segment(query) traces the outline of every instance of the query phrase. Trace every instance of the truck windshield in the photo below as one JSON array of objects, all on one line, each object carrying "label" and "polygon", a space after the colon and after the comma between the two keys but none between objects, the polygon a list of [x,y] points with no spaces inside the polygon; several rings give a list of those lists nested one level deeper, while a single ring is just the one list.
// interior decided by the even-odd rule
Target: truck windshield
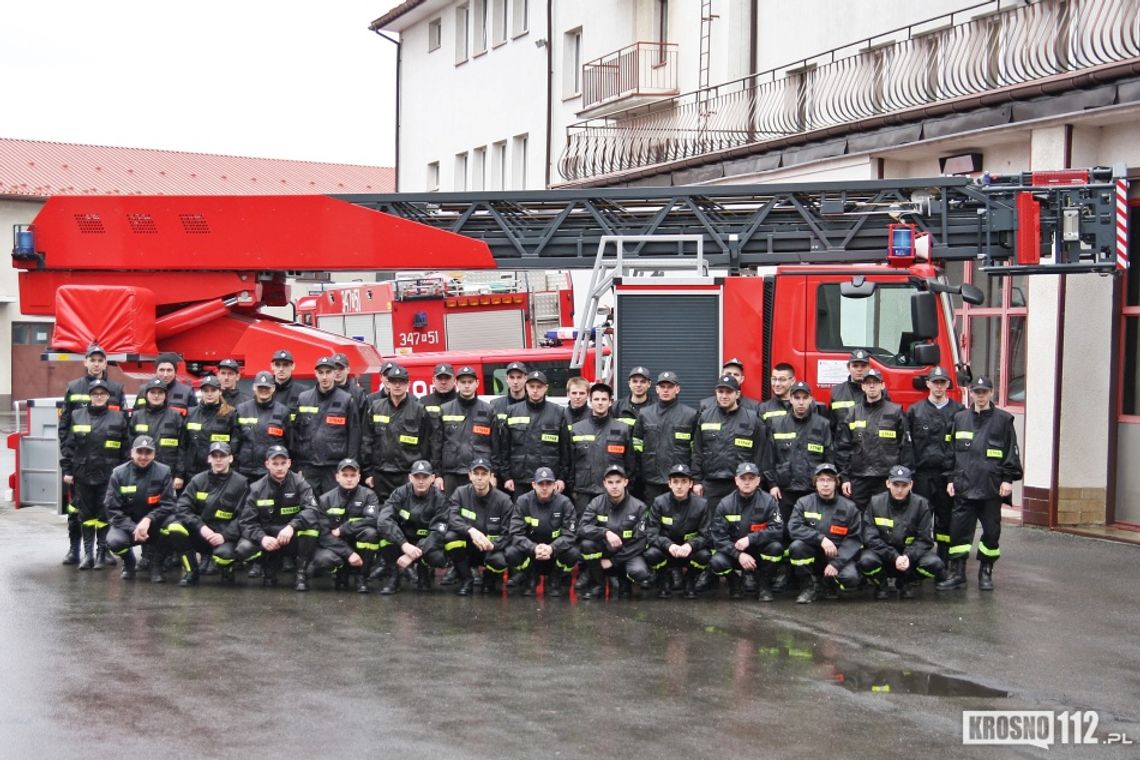
[{"label": "truck windshield", "polygon": [[839,283],[826,283],[819,286],[817,293],[817,347],[823,351],[845,352],[860,348],[867,349],[879,362],[890,365],[911,365],[911,349],[914,342],[910,300],[915,288],[906,284],[890,285],[880,284],[872,296],[865,298],[846,298],[841,295]]}]

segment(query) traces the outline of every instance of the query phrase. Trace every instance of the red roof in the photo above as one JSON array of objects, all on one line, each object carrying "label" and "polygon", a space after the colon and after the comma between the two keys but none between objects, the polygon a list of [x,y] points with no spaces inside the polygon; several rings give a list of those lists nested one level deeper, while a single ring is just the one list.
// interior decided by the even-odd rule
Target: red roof
[{"label": "red roof", "polygon": [[107,195],[287,195],[350,193],[389,193],[395,191],[395,173],[393,168],[131,148],[123,148],[0,138],[0,196]]}]

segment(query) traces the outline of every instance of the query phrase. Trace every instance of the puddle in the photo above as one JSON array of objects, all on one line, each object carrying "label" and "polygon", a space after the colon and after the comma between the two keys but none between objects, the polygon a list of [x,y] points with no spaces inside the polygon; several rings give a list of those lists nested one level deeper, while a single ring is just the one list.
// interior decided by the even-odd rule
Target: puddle
[{"label": "puddle", "polygon": [[1010,692],[985,686],[971,680],[929,672],[895,669],[868,670],[836,666],[833,682],[852,692],[863,693],[922,695],[945,697],[1005,698],[1010,697]]}]

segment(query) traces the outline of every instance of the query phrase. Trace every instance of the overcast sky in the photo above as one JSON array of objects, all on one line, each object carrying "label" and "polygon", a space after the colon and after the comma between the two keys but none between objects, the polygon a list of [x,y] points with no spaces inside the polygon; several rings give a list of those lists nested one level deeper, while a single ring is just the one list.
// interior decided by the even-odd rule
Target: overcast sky
[{"label": "overcast sky", "polygon": [[0,137],[390,166],[394,164],[395,46],[368,30],[368,24],[393,5],[392,0],[337,0],[323,3],[294,0],[197,0],[191,3],[71,0],[9,0],[0,6],[0,81],[4,81],[4,104],[0,106]]}]

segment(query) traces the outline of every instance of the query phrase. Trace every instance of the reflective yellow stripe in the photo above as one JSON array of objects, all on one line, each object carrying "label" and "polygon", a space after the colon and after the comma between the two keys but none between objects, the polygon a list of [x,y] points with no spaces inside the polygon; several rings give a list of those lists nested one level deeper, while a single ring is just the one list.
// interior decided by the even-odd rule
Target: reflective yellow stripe
[{"label": "reflective yellow stripe", "polygon": [[175,438],[160,438],[159,444],[163,447],[178,447],[179,443],[179,439]]},{"label": "reflective yellow stripe", "polygon": [[948,552],[949,556],[953,556],[965,554],[968,554],[970,550],[970,544],[965,544],[953,545],[949,547]]},{"label": "reflective yellow stripe", "polygon": [[115,449],[120,449],[122,445],[120,441],[114,440],[107,440],[104,444],[104,448]]},{"label": "reflective yellow stripe", "polygon": [[897,432],[893,430],[888,430],[880,429],[878,432],[878,436],[882,438],[895,439],[897,438]]},{"label": "reflective yellow stripe", "polygon": [[747,448],[753,448],[754,442],[750,439],[738,437],[734,439],[734,445],[738,447]]},{"label": "reflective yellow stripe", "polygon": [[962,440],[972,440],[974,437],[974,433],[971,431],[956,431],[954,435],[955,439]]},{"label": "reflective yellow stripe", "polygon": [[296,531],[296,536],[310,536],[315,538],[319,536],[319,531],[311,529],[302,530]]},{"label": "reflective yellow stripe", "polygon": [[633,446],[634,451],[639,452],[644,452],[644,443],[643,439],[634,437],[632,440]]},{"label": "reflective yellow stripe", "polygon": [[399,512],[400,517],[406,520],[410,519],[411,515],[409,511],[405,509],[401,509]]},{"label": "reflective yellow stripe", "polygon": [[818,512],[809,512],[805,511],[803,514],[806,519],[822,519],[822,514]]},{"label": "reflective yellow stripe", "polygon": [[634,530],[622,530],[622,538],[627,539],[632,538],[634,534]]},{"label": "reflective yellow stripe", "polygon": [[670,526],[674,524],[674,519],[669,516],[661,516],[660,520],[662,525],[670,525]]},{"label": "reflective yellow stripe", "polygon": [[523,424],[529,424],[532,419],[528,416],[524,417],[507,417],[507,426]]},{"label": "reflective yellow stripe", "polygon": [[381,548],[379,543],[371,543],[358,541],[356,544],[356,548],[359,550],[370,551],[377,551]]},{"label": "reflective yellow stripe", "polygon": [[886,517],[877,517],[877,515],[874,519],[874,523],[879,526],[894,528],[894,520]]},{"label": "reflective yellow stripe", "polygon": [[461,422],[466,419],[465,415],[442,415],[442,421],[447,422]]},{"label": "reflective yellow stripe", "polygon": [[789,432],[787,433],[774,433],[772,437],[776,440],[791,440],[797,437],[797,432]]},{"label": "reflective yellow stripe", "polygon": [[561,529],[557,529],[551,532],[551,538],[554,539],[560,537],[562,532]]},{"label": "reflective yellow stripe", "polygon": [[326,514],[334,516],[338,516],[346,514],[346,509],[342,507],[332,507],[327,510]]},{"label": "reflective yellow stripe", "polygon": [[260,499],[255,501],[256,506],[260,507],[273,506],[275,503],[273,499]]},{"label": "reflective yellow stripe", "polygon": [[887,693],[891,692],[891,687],[888,683],[883,685],[871,685],[871,691],[877,693]]},{"label": "reflective yellow stripe", "polygon": [[211,434],[210,439],[211,442],[228,442],[231,440],[231,436],[228,434]]},{"label": "reflective yellow stripe", "polygon": [[444,547],[445,551],[451,551],[457,549],[465,548],[468,543],[464,540],[457,540],[455,541],[447,542]]},{"label": "reflective yellow stripe", "polygon": [[817,453],[824,453],[824,447],[822,444],[814,443],[808,443],[806,448],[808,452]]},{"label": "reflective yellow stripe", "polygon": [[597,522],[604,523],[608,522],[609,516],[600,514],[596,516]]},{"label": "reflective yellow stripe", "polygon": [[196,500],[206,500],[210,496],[209,492],[199,491],[195,493]]},{"label": "reflective yellow stripe", "polygon": [[782,410],[771,410],[766,412],[762,415],[762,419],[767,420],[772,417],[785,416],[787,415],[787,410],[780,409]]},{"label": "reflective yellow stripe", "polygon": [[978,552],[983,555],[990,558],[995,558],[1000,557],[1000,549],[991,549],[979,540],[978,547]]},{"label": "reflective yellow stripe", "polygon": [[915,537],[913,536],[909,536],[905,538],[904,544],[909,545],[914,543]]},{"label": "reflective yellow stripe", "polygon": [[292,506],[284,506],[280,508],[280,515],[289,515],[298,513],[300,510],[300,505],[294,505]]},{"label": "reflective yellow stripe", "polygon": [[468,519],[475,520],[478,518],[477,513],[473,511],[465,508],[461,508],[460,513],[461,517]]},{"label": "reflective yellow stripe", "polygon": [[856,420],[848,422],[848,427],[851,429],[866,428],[867,424],[867,420]]},{"label": "reflective yellow stripe", "polygon": [[428,536],[430,531],[427,529],[417,529],[415,533],[420,537],[424,537]]},{"label": "reflective yellow stripe", "polygon": [[203,426],[201,423],[193,422],[187,422],[186,427],[189,430],[195,430],[193,431],[201,430]]},{"label": "reflective yellow stripe", "polygon": [[544,442],[557,443],[559,440],[559,436],[556,434],[543,433],[541,436],[541,441]]},{"label": "reflective yellow stripe", "polygon": [[701,423],[701,430],[712,430],[716,431],[721,429],[722,426],[721,423],[711,422]]},{"label": "reflective yellow stripe", "polygon": [[441,411],[441,407],[437,405],[425,405],[424,408],[426,412],[433,413],[438,413]]},{"label": "reflective yellow stripe", "polygon": [[741,515],[737,514],[727,514],[724,516],[726,521],[731,522],[737,522],[741,521]]},{"label": "reflective yellow stripe", "polygon": [[149,432],[149,424],[138,423],[132,427],[137,432]]},{"label": "reflective yellow stripe", "polygon": [[303,413],[310,414],[314,414],[319,413],[320,410],[319,407],[313,406],[298,406],[298,412]]},{"label": "reflective yellow stripe", "polygon": [[404,444],[413,445],[418,445],[419,441],[419,436],[403,435],[399,435],[399,442]]},{"label": "reflective yellow stripe", "polygon": [[1003,458],[1004,454],[1002,450],[998,449],[987,449],[986,454],[987,458]]},{"label": "reflective yellow stripe", "polygon": [[694,532],[686,533],[683,538],[684,542],[688,542],[700,536],[699,532]]},{"label": "reflective yellow stripe", "polygon": [[692,436],[690,432],[684,432],[678,431],[674,433],[674,438],[677,440],[691,440]]},{"label": "reflective yellow stripe", "polygon": [[163,532],[170,533],[176,533],[187,536],[189,535],[189,530],[179,523],[172,523],[163,529]]},{"label": "reflective yellow stripe", "polygon": [[234,516],[232,512],[224,511],[215,511],[215,517],[220,520],[230,520]]},{"label": "reflective yellow stripe", "polygon": [[90,400],[90,396],[87,394],[71,394],[68,398],[69,401],[81,401],[85,402]]},{"label": "reflective yellow stripe", "polygon": [[89,433],[92,429],[91,425],[80,424],[76,424],[71,427],[73,432],[82,433]]},{"label": "reflective yellow stripe", "polygon": [[951,539],[949,534],[939,533],[935,533],[935,538],[936,542],[943,543],[949,543]]},{"label": "reflective yellow stripe", "polygon": [[238,418],[237,421],[239,425],[244,425],[255,424],[259,421],[257,417],[247,418]]},{"label": "reflective yellow stripe", "polygon": [[[596,441],[596,436],[592,434],[583,434],[581,435],[575,435],[571,438],[573,442],[588,441]],[[545,435],[544,438],[545,441]]]},{"label": "reflective yellow stripe", "polygon": [[852,400],[842,400],[840,401],[835,401],[831,402],[831,408],[833,409],[852,408],[856,403]]},{"label": "reflective yellow stripe", "polygon": [[386,415],[375,415],[375,413],[372,417],[372,422],[378,422],[384,424],[388,424],[391,420],[390,416]]},{"label": "reflective yellow stripe", "polygon": [[602,558],[603,554],[602,552],[598,552],[594,553],[583,553],[580,558],[584,561],[590,561],[600,559]]},{"label": "reflective yellow stripe", "polygon": [[124,485],[120,487],[120,493],[126,494],[133,493],[137,493],[137,486],[133,485]]},{"label": "reflective yellow stripe", "polygon": [[529,516],[524,516],[524,520],[525,524],[536,528],[539,524],[539,520],[537,518]]}]

